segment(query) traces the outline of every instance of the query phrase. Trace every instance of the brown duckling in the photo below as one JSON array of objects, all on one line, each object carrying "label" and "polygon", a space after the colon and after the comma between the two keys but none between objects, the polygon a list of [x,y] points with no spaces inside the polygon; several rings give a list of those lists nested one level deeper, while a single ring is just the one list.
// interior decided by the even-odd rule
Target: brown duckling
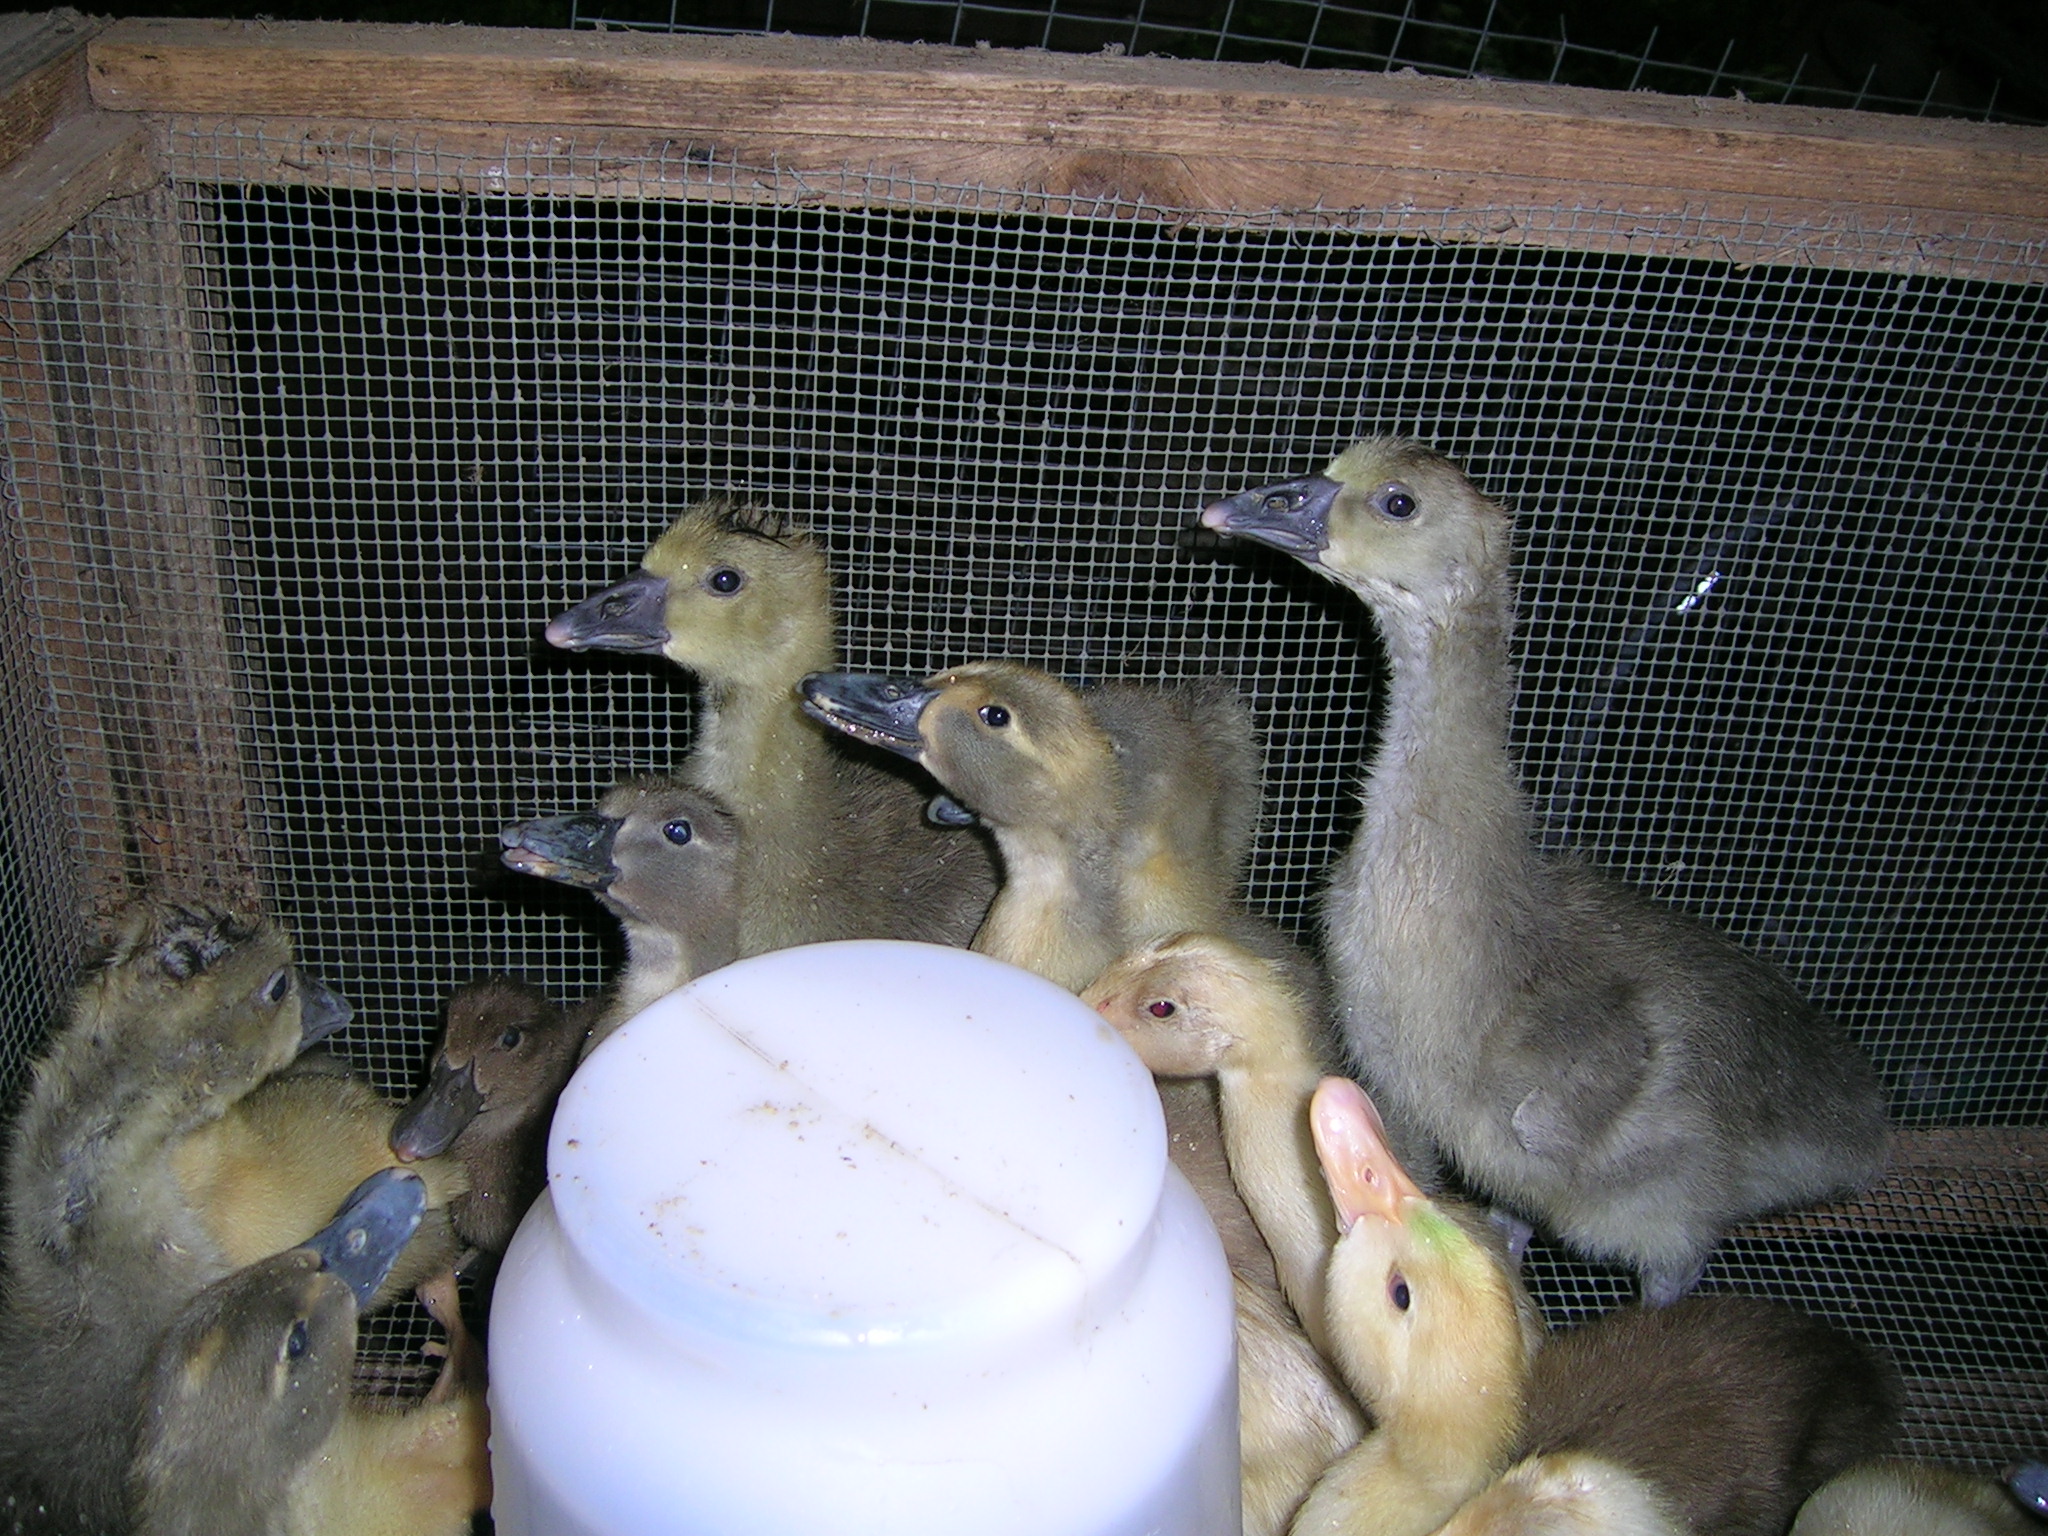
[{"label": "brown duckling", "polygon": [[[1651,1511],[1665,1511],[1683,1529],[1747,1536],[1782,1532],[1808,1492],[1848,1464],[1885,1448],[1896,1430],[1901,1388],[1887,1361],[1838,1331],[1777,1304],[1740,1296],[1696,1297],[1658,1311],[1630,1308],[1547,1340],[1491,1225],[1474,1210],[1425,1197],[1391,1156],[1369,1099],[1348,1079],[1332,1078],[1319,1087],[1311,1106],[1311,1127],[1343,1233],[1332,1256],[1326,1303],[1337,1357],[1378,1427],[1316,1486],[1296,1531],[1434,1532],[1518,1460],[1586,1456],[1647,1488]],[[1628,1487],[1595,1478],[1591,1503],[1634,1507]],[[1538,1486],[1552,1474],[1530,1471]]]},{"label": "brown duckling", "polygon": [[589,890],[620,920],[627,942],[628,960],[581,1048],[583,1055],[654,1000],[699,975],[740,958],[740,917],[735,897],[743,862],[740,823],[712,795],[676,777],[652,775],[624,781],[607,792],[594,813],[518,823],[501,831],[502,861],[511,868]]},{"label": "brown duckling", "polygon": [[2040,1536],[2042,1528],[1999,1482],[1950,1467],[1896,1458],[1859,1463],[1829,1481],[1807,1498],[1791,1528],[1790,1536]]},{"label": "brown duckling", "polygon": [[[365,1182],[330,1224],[307,1242],[248,1266],[198,1292],[165,1333],[143,1385],[136,1453],[128,1478],[137,1536],[400,1536],[466,1533],[489,1497],[485,1410],[476,1391],[443,1393],[409,1409],[380,1411],[349,1400],[358,1308],[380,1287],[424,1209],[424,1189],[413,1175],[388,1170]],[[443,1381],[471,1366],[456,1362],[457,1334]]]},{"label": "brown duckling", "polygon": [[997,884],[991,851],[979,835],[934,827],[924,816],[924,797],[904,777],[846,753],[802,718],[795,689],[802,676],[838,665],[827,564],[815,541],[784,518],[714,497],[687,508],[644,556],[640,573],[583,601],[548,625],[549,643],[572,650],[601,649],[660,654],[696,675],[701,685],[695,747],[679,773],[728,807],[745,834],[738,886],[740,954],[749,955],[801,943],[841,938],[886,937],[965,945],[980,924]]},{"label": "brown duckling", "polygon": [[390,1146],[402,1164],[445,1155],[463,1166],[469,1188],[449,1204],[455,1231],[461,1242],[490,1254],[502,1254],[529,1205],[546,1183],[546,1137],[556,1100],[575,1067],[586,1030],[583,1010],[565,1010],[535,986],[497,975],[460,986],[449,999],[445,1029],[427,1085],[400,1114],[391,1131]]},{"label": "brown duckling", "polygon": [[139,1380],[157,1339],[193,1294],[234,1267],[179,1181],[173,1157],[181,1141],[212,1124],[305,1046],[348,1021],[348,1006],[295,968],[289,937],[259,914],[194,901],[150,898],[124,911],[101,963],[84,978],[34,1075],[15,1120],[7,1156],[6,1291],[0,1306],[0,1487],[16,1501],[11,1513],[26,1529],[103,1530],[121,1525],[131,1417]]},{"label": "brown duckling", "polygon": [[1390,661],[1389,706],[1364,790],[1364,822],[1330,882],[1324,905],[1325,946],[1353,1056],[1382,1093],[1493,1199],[1547,1227],[1576,1251],[1636,1268],[1649,1303],[1666,1304],[1691,1288],[1723,1230],[1751,1215],[1865,1186],[1882,1170],[1889,1140],[1881,1093],[1870,1064],[1840,1029],[1776,972],[1700,922],[1579,861],[1541,854],[1507,735],[1514,681],[1507,643],[1514,609],[1509,515],[1482,496],[1451,462],[1412,442],[1375,438],[1346,449],[1322,475],[1245,492],[1204,510],[1206,526],[1280,548],[1359,596],[1373,613]]}]

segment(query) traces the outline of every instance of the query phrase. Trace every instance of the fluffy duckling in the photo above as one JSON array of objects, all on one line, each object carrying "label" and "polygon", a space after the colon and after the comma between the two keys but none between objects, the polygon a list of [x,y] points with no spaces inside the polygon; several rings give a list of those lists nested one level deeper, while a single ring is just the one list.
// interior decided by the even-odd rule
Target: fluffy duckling
[{"label": "fluffy duckling", "polygon": [[[1901,1389],[1888,1363],[1850,1338],[1787,1307],[1739,1296],[1700,1297],[1657,1312],[1632,1307],[1546,1340],[1489,1224],[1473,1212],[1424,1197],[1391,1157],[1369,1099],[1348,1079],[1331,1078],[1312,1100],[1311,1128],[1344,1233],[1333,1255],[1326,1299],[1338,1359],[1380,1427],[1317,1486],[1296,1531],[1432,1531],[1516,1460],[1590,1456],[1595,1472],[1573,1518],[1668,1516],[1681,1529],[1750,1536],[1782,1532],[1811,1489],[1849,1464],[1884,1449],[1895,1432]],[[1494,1500],[1510,1507],[1587,1469],[1583,1463],[1555,1463],[1521,1473],[1522,1492]]]},{"label": "fluffy duckling", "polygon": [[1689,1528],[1675,1517],[1663,1495],[1641,1477],[1607,1459],[1582,1452],[1526,1458],[1457,1510],[1436,1536],[1689,1536]]},{"label": "fluffy duckling", "polygon": [[1233,1277],[1238,1359],[1241,1486],[1241,1526],[1244,1536],[1280,1536],[1323,1470],[1361,1440],[1367,1425],[1352,1397],[1302,1331],[1276,1293],[1239,1275]]},{"label": "fluffy duckling", "polygon": [[1279,1285],[1317,1350],[1332,1353],[1324,1316],[1324,1285],[1337,1228],[1310,1135],[1308,1106],[1327,1069],[1306,1002],[1275,964],[1217,935],[1182,934],[1141,946],[1110,965],[1082,995],[1127,1039],[1149,1070],[1164,1078],[1213,1077],[1218,1080],[1223,1137],[1230,1173],[1274,1258]]},{"label": "fluffy duckling", "polygon": [[135,1390],[156,1340],[193,1294],[234,1267],[180,1184],[173,1155],[182,1141],[212,1124],[301,1049],[347,1021],[348,1006],[295,968],[288,936],[254,912],[174,899],[140,901],[124,912],[102,960],[76,990],[67,1020],[38,1064],[15,1121],[6,1168],[6,1294],[0,1306],[0,1486],[15,1501],[10,1512],[25,1528],[103,1530],[120,1526]]},{"label": "fluffy duckling", "polygon": [[996,873],[989,848],[978,835],[938,830],[923,817],[923,799],[904,778],[842,752],[801,717],[795,687],[805,674],[837,666],[835,623],[824,557],[812,539],[781,517],[715,497],[689,507],[645,554],[640,573],[583,601],[548,625],[547,639],[559,648],[658,653],[697,675],[701,686],[695,748],[680,771],[689,783],[719,798],[745,832],[738,888],[740,952],[747,955],[828,938],[883,937],[966,944],[995,893]]},{"label": "fluffy duckling", "polygon": [[349,1401],[358,1309],[380,1286],[423,1212],[425,1191],[414,1176],[387,1170],[364,1183],[330,1225],[305,1243],[240,1270],[198,1292],[164,1335],[143,1386],[137,1448],[129,1481],[138,1536],[457,1536],[489,1501],[484,1409],[475,1393],[430,1400],[406,1411],[378,1411]]},{"label": "fluffy duckling", "polygon": [[546,1183],[546,1139],[554,1104],[575,1066],[586,1029],[581,1010],[564,1010],[536,987],[498,975],[462,986],[449,998],[446,1027],[427,1084],[399,1116],[391,1131],[390,1147],[402,1164],[445,1155],[463,1165],[469,1188],[449,1204],[456,1235],[465,1244],[491,1254],[502,1254],[529,1205]]},{"label": "fluffy duckling", "polygon": [[967,666],[924,680],[853,673],[813,674],[802,681],[803,706],[819,720],[863,742],[910,757],[934,776],[952,799],[970,808],[992,832],[1002,856],[1004,882],[971,942],[974,949],[1033,971],[1071,990],[1082,988],[1120,951],[1125,929],[1121,910],[1124,798],[1114,743],[1093,718],[1080,694],[1054,677],[1017,664],[994,662]]},{"label": "fluffy duckling", "polygon": [[[292,1072],[266,1080],[213,1121],[196,1129],[171,1148],[169,1162],[189,1208],[197,1214],[212,1244],[229,1268],[239,1268],[305,1241],[358,1184],[380,1170],[397,1168],[403,1161],[391,1146],[400,1110],[358,1078],[325,1072]],[[451,1157],[435,1157],[410,1164],[427,1192],[428,1209],[414,1236],[371,1305],[382,1306],[451,1266],[462,1249],[453,1227],[451,1205],[469,1188],[465,1164]]]},{"label": "fluffy duckling", "polygon": [[1723,1230],[1754,1214],[1866,1186],[1882,1171],[1889,1137],[1878,1083],[1862,1052],[1778,973],[1701,923],[1576,860],[1541,855],[1507,737],[1512,690],[1510,520],[1447,460],[1412,442],[1375,438],[1346,449],[1322,475],[1245,492],[1204,510],[1204,525],[1284,550],[1358,595],[1373,613],[1390,659],[1389,705],[1365,788],[1363,824],[1329,884],[1324,911],[1325,944],[1352,1052],[1404,1120],[1413,1120],[1489,1196],[1542,1223],[1576,1251],[1636,1268],[1647,1303],[1666,1305],[1691,1288]]},{"label": "fluffy duckling", "polygon": [[1858,1464],[1827,1482],[1806,1500],[1791,1528],[1790,1536],[2039,1536],[2041,1528],[1997,1481],[1929,1463],[1886,1459]]},{"label": "fluffy duckling", "polygon": [[802,682],[804,706],[817,719],[863,742],[912,758],[989,827],[1001,852],[1005,880],[972,945],[1078,991],[1131,942],[1192,926],[1218,926],[1226,919],[1257,811],[1257,754],[1244,708],[1226,687],[1147,689],[1113,684],[1084,693],[1037,668],[988,660],[920,679],[853,673],[818,673]]},{"label": "fluffy duckling", "polygon": [[580,1049],[583,1055],[654,1000],[699,975],[740,958],[741,922],[735,899],[743,868],[739,822],[710,794],[672,776],[646,776],[621,782],[606,793],[595,813],[518,823],[501,831],[502,861],[511,868],[590,890],[620,921],[628,944],[628,962]]}]

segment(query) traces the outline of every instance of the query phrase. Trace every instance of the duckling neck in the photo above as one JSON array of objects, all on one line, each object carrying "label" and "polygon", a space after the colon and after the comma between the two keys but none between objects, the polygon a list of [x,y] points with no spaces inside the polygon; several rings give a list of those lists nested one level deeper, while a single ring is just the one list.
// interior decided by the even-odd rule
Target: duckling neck
[{"label": "duckling neck", "polygon": [[[1522,945],[1544,910],[1540,864],[1530,837],[1530,812],[1506,738],[1513,688],[1508,652],[1509,604],[1475,596],[1456,606],[1428,613],[1379,611],[1391,672],[1387,710],[1364,795],[1364,815],[1356,839],[1333,880],[1329,903],[1333,966],[1354,1006],[1350,1022],[1359,1050],[1376,1061],[1392,1046],[1390,1019],[1424,1020],[1429,1029],[1402,1038],[1393,1070],[1417,1082],[1388,1085],[1421,1092],[1424,1081],[1461,1082],[1490,1019],[1487,1002],[1519,976]],[[1388,964],[1379,957],[1399,950],[1414,963]]]},{"label": "duckling neck", "polygon": [[1122,949],[1113,840],[1106,832],[1028,827],[992,828],[1004,866],[1003,884],[972,944],[975,950],[1026,968],[1075,991],[1088,985]]},{"label": "duckling neck", "polygon": [[1253,1066],[1224,1065],[1218,1072],[1223,1138],[1232,1176],[1274,1258],[1280,1284],[1311,1342],[1326,1355],[1332,1353],[1325,1308],[1326,1275],[1336,1223],[1318,1167],[1309,1125],[1308,1106],[1322,1075],[1320,1065],[1304,1047],[1291,1041],[1268,1052]]},{"label": "duckling neck", "polygon": [[835,663],[828,649],[821,659],[807,660],[793,673],[752,683],[707,683],[701,691],[695,745],[687,764],[692,783],[720,798],[744,824],[758,824],[763,816],[783,817],[823,802],[834,774],[834,757],[824,730],[804,717],[795,687],[807,671],[829,670]]},{"label": "duckling neck", "polygon": [[625,923],[624,927],[628,946],[628,962],[607,1013],[621,1023],[671,991],[689,981],[709,967],[692,944],[667,929],[643,923]]}]

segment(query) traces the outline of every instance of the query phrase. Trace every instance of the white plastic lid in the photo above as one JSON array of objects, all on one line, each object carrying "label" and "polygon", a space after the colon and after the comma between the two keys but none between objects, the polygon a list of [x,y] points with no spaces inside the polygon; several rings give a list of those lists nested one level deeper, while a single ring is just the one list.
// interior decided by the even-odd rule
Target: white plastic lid
[{"label": "white plastic lid", "polygon": [[1113,1302],[1119,1274],[1153,1217],[1167,1156],[1155,1089],[1143,1066],[1099,1016],[1054,984],[966,951],[925,945],[853,942],[812,946],[730,966],[658,1001],[600,1045],[563,1095],[550,1138],[550,1186],[565,1237],[596,1270],[654,1315],[713,1340],[799,1345],[930,1343],[978,1351],[1030,1346],[1039,1327],[1067,1323],[1085,1291]]}]

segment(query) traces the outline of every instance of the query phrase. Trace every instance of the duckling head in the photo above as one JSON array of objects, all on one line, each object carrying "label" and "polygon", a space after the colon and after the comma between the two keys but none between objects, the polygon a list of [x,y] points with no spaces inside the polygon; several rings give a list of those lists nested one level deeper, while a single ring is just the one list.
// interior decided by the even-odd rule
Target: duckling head
[{"label": "duckling head", "polygon": [[958,801],[994,828],[1059,827],[1116,791],[1115,749],[1076,690],[1041,670],[1012,662],[992,661],[966,665],[922,679],[851,673],[813,674],[801,686],[805,710],[834,729],[916,760]]},{"label": "duckling head", "polygon": [[295,965],[290,937],[264,916],[232,908],[174,900],[150,900],[128,908],[78,993],[74,1011],[85,1031],[109,1043],[132,1020],[148,1028],[157,1060],[191,1067],[223,1085],[236,1082],[252,1085],[348,1022],[353,1011],[345,1001]]},{"label": "duckling head", "polygon": [[387,1168],[356,1188],[331,1223],[304,1244],[237,1271],[202,1290],[185,1306],[158,1346],[144,1386],[133,1482],[142,1525],[151,1529],[271,1530],[292,1474],[321,1449],[349,1401],[359,1308],[381,1284],[424,1212],[425,1188],[415,1175]]},{"label": "duckling head", "polygon": [[1435,615],[1494,589],[1509,559],[1511,518],[1482,495],[1451,460],[1420,444],[1396,437],[1361,440],[1338,455],[1320,475],[1251,489],[1208,505],[1199,518],[1204,527],[1280,549],[1362,596],[1378,610]]},{"label": "duckling head", "polygon": [[1247,1041],[1247,1029],[1272,1010],[1276,997],[1290,998],[1274,965],[1226,939],[1210,934],[1181,934],[1150,942],[1117,959],[1082,994],[1082,1000],[1099,1010],[1135,1050],[1149,1071],[1164,1077],[1210,1076],[1229,1061]]},{"label": "duckling head", "polygon": [[403,1162],[441,1155],[485,1112],[514,1117],[542,1097],[554,1091],[574,1062],[583,1034],[541,989],[510,977],[493,976],[463,985],[450,996],[442,1046],[436,1056],[428,1085],[401,1112],[389,1136],[392,1152]]},{"label": "duckling head", "polygon": [[759,684],[787,687],[787,678],[833,659],[833,622],[828,572],[821,552],[812,539],[784,516],[715,496],[688,507],[644,555],[640,572],[583,600],[547,625],[548,642],[569,650],[599,649],[661,654],[714,688]]},{"label": "duckling head", "polygon": [[1324,1079],[1310,1104],[1311,1128],[1341,1233],[1327,1275],[1332,1333],[1344,1371],[1383,1425],[1399,1420],[1434,1438],[1506,1446],[1519,1425],[1523,1384],[1542,1330],[1533,1308],[1473,1213],[1429,1200],[1389,1151],[1380,1118],[1362,1089],[1346,1077]]},{"label": "duckling head", "polygon": [[665,775],[647,775],[620,782],[607,792],[595,811],[513,824],[500,831],[501,861],[514,870],[593,891],[624,923],[657,926],[684,938],[704,936],[719,926],[719,914],[729,907],[736,878],[740,834],[737,820],[715,796]]}]

